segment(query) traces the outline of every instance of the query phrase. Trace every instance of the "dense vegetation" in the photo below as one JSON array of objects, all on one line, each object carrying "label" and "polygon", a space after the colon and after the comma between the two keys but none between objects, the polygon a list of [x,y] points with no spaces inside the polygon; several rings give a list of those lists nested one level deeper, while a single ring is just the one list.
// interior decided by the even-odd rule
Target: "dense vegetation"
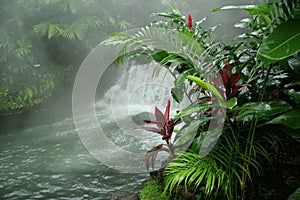
[{"label": "dense vegetation", "polygon": [[[300,87],[299,83],[300,63],[300,0],[283,0],[259,5],[235,6],[229,6],[214,9],[215,12],[224,10],[239,9],[245,10],[249,14],[249,18],[243,19],[235,26],[242,29],[243,33],[236,38],[233,44],[226,44],[220,41],[212,40],[210,36],[214,33],[216,26],[206,30],[201,27],[202,21],[194,22],[192,16],[185,17],[173,5],[169,4],[171,11],[156,14],[165,18],[164,21],[155,22],[141,30],[135,35],[123,34],[116,34],[101,44],[108,45],[121,45],[121,49],[117,57],[116,64],[124,60],[144,54],[168,69],[175,79],[172,95],[175,101],[179,103],[186,97],[190,100],[191,105],[181,110],[171,119],[169,115],[169,101],[165,113],[155,108],[156,121],[144,121],[157,127],[147,126],[143,129],[160,134],[164,143],[158,145],[149,151],[146,156],[146,165],[149,169],[153,164],[157,155],[160,151],[168,152],[174,160],[166,166],[163,170],[161,183],[165,192],[170,195],[170,199],[179,193],[184,194],[189,199],[286,199],[300,186],[299,156],[300,104]],[[188,152],[182,153],[176,153],[176,149],[187,141],[191,141]],[[181,120],[184,125],[181,129],[176,131],[175,140],[171,137],[176,124],[174,120]],[[157,49],[153,44],[159,40],[166,48]],[[289,199],[296,199],[300,192],[296,192]],[[224,120],[219,118],[224,114]],[[209,126],[213,123],[214,127]]]},{"label": "dense vegetation", "polygon": [[[140,196],[143,199],[166,199],[276,199],[299,199],[300,173],[299,169],[300,131],[300,86],[299,82],[300,68],[300,0],[282,0],[259,5],[237,6],[228,6],[212,10],[216,12],[229,12],[233,9],[241,9],[248,13],[249,17],[242,20],[235,26],[243,31],[230,45],[212,38],[218,25],[204,30],[202,26],[204,20],[194,21],[197,17],[191,15],[185,16],[172,5],[168,4],[171,10],[164,13],[155,13],[163,21],[156,21],[139,31],[136,35],[116,34],[101,44],[108,45],[121,45],[121,50],[117,56],[116,64],[128,58],[133,58],[143,55],[152,59],[167,69],[175,78],[172,98],[180,104],[186,97],[191,105],[181,110],[174,116],[170,116],[170,102],[166,102],[167,106],[165,113],[156,108],[155,113],[156,121],[144,121],[150,125],[143,128],[162,135],[162,143],[154,147],[147,153],[145,161],[148,169],[154,166],[156,156],[162,151],[169,153],[173,161],[163,168],[157,179],[148,183]],[[2,0],[0,4],[0,54],[0,112],[9,112],[33,106],[42,102],[63,85],[70,81],[85,57],[104,37],[113,32],[127,29],[133,27],[126,20],[120,19],[117,7],[125,6],[116,1],[76,0]],[[156,49],[150,41],[159,42],[170,48]],[[187,151],[179,154],[180,146],[187,143],[189,147]],[[181,129],[175,130],[178,123],[184,124]],[[105,8],[117,8],[109,11]]]},{"label": "dense vegetation", "polygon": [[31,0],[23,0],[17,1],[3,0],[0,4],[1,27],[0,36],[1,67],[0,70],[1,77],[0,82],[0,112],[8,112],[32,106],[40,103],[52,94],[55,88],[58,89],[72,81],[72,77],[88,53],[105,37],[115,31],[124,30],[132,26],[116,14],[117,10],[107,9],[115,7],[116,2],[112,1],[105,2],[80,0],[81,1],[63,0],[43,0],[39,1]]}]

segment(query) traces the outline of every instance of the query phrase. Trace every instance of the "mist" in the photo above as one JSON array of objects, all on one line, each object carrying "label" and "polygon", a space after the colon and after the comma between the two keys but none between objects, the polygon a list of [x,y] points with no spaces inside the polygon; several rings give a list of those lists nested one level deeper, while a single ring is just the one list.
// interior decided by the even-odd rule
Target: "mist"
[{"label": "mist", "polygon": [[[72,109],[72,95],[75,78],[85,58],[104,40],[114,33],[145,27],[154,21],[163,19],[152,14],[171,10],[160,0],[80,0],[76,1],[52,0],[0,0],[0,66],[0,164],[0,199],[32,199],[36,198],[69,199],[107,199],[115,192],[122,191],[134,193],[138,192],[149,173],[133,174],[120,172],[94,158],[83,144],[74,124]],[[153,139],[145,134],[145,143],[136,140],[132,137],[119,137],[124,132],[114,120],[118,117],[122,116],[130,109],[123,107],[122,103],[114,108],[116,112],[112,114],[111,102],[105,95],[110,92],[119,98],[118,94],[122,94],[132,89],[134,83],[142,86],[145,80],[150,80],[152,73],[147,65],[145,72],[136,66],[140,75],[139,79],[126,80],[126,77],[134,77],[135,72],[118,68],[112,65],[105,73],[99,84],[98,89],[100,101],[96,96],[95,110],[99,123],[107,133],[107,137],[126,148],[131,148],[130,143],[136,142],[134,147],[136,151],[147,149],[160,138]],[[219,0],[174,0],[170,1],[184,16],[191,14],[195,23],[207,17],[203,25],[203,29],[220,25],[213,34],[212,39],[230,44],[241,31],[233,26],[241,20],[249,16],[243,11],[227,11],[212,13],[212,9],[228,5],[236,5],[255,4],[263,1],[245,0],[233,0],[229,1]],[[138,100],[156,98],[158,89],[154,87],[140,93]],[[135,107],[134,117],[141,121],[138,114],[148,107],[141,105]],[[80,123],[84,124],[89,116],[84,114]],[[84,127],[87,133],[94,128],[88,125]],[[170,97],[166,95],[163,103]],[[165,81],[173,80],[167,77]],[[127,119],[121,119],[122,124]],[[153,81],[159,82],[160,78]]]}]

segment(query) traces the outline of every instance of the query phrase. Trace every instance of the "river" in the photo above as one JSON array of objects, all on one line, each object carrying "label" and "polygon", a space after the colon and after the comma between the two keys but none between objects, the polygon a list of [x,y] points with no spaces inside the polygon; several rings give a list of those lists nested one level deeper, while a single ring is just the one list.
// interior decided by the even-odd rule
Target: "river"
[{"label": "river", "polygon": [[[149,173],[137,173],[123,172],[106,165],[97,159],[93,157],[83,144],[75,127],[71,107],[71,90],[54,98],[53,98],[36,109],[18,114],[1,116],[0,139],[0,199],[108,199],[113,193],[118,191],[136,193],[141,189],[143,183],[147,178]],[[152,83],[140,85],[135,89],[132,88],[137,81],[145,81],[145,75],[138,80],[135,76],[139,76],[140,72],[138,68],[121,75],[118,82],[106,88],[108,88],[95,103],[100,124],[108,136],[113,135],[117,145],[124,145],[127,150],[131,148],[131,143],[124,144],[124,135],[114,135],[118,133],[122,134],[117,124],[112,120],[122,120],[123,115],[120,113],[126,111],[133,115],[140,112],[146,111],[148,112],[153,111],[155,105],[163,109],[165,108],[160,105],[164,105],[170,97],[168,91],[164,94],[158,94],[159,88],[153,89]],[[144,133],[148,137],[136,137],[134,147],[136,151],[144,153],[153,145],[160,141],[160,137],[153,138],[151,133]],[[117,90],[119,95],[130,93],[130,102],[122,108],[123,104],[118,106],[112,106],[121,110],[118,116],[112,116],[111,111],[112,107],[110,98]],[[138,106],[137,103],[144,99],[147,104]],[[126,81],[125,88],[121,89]],[[153,77],[150,72],[148,77]],[[157,79],[153,81],[157,83]],[[103,87],[100,91],[104,91]],[[127,138],[133,137],[132,135]]]}]

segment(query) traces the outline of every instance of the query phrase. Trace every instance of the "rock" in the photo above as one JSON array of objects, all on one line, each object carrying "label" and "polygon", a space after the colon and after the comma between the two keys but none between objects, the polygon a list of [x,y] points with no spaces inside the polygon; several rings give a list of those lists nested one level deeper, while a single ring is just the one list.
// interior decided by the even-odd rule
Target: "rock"
[{"label": "rock", "polygon": [[132,115],[131,118],[134,123],[138,125],[143,125],[146,124],[142,121],[144,120],[152,120],[154,119],[154,115],[152,113],[146,112],[142,112],[135,115]]},{"label": "rock", "polygon": [[136,194],[130,194],[122,192],[115,192],[117,193],[113,193],[110,199],[111,200],[139,200],[138,195]]}]

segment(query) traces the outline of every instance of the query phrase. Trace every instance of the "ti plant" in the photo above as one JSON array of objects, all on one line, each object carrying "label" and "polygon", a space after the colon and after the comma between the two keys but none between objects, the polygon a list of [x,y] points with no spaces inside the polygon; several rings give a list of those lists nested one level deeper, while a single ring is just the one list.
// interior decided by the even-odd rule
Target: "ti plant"
[{"label": "ti plant", "polygon": [[168,100],[164,115],[156,106],[154,114],[155,116],[155,121],[147,120],[142,120],[147,124],[153,124],[157,126],[155,127],[145,127],[147,126],[141,127],[144,129],[158,134],[162,136],[162,140],[164,140],[166,144],[160,144],[154,147],[149,151],[148,151],[145,159],[144,161],[147,169],[148,171],[150,167],[150,165],[154,171],[154,167],[158,152],[160,151],[164,151],[168,153],[172,156],[174,155],[175,151],[174,143],[172,141],[172,136],[174,129],[175,126],[181,122],[180,118],[175,120],[171,118],[170,117],[170,100]]}]

